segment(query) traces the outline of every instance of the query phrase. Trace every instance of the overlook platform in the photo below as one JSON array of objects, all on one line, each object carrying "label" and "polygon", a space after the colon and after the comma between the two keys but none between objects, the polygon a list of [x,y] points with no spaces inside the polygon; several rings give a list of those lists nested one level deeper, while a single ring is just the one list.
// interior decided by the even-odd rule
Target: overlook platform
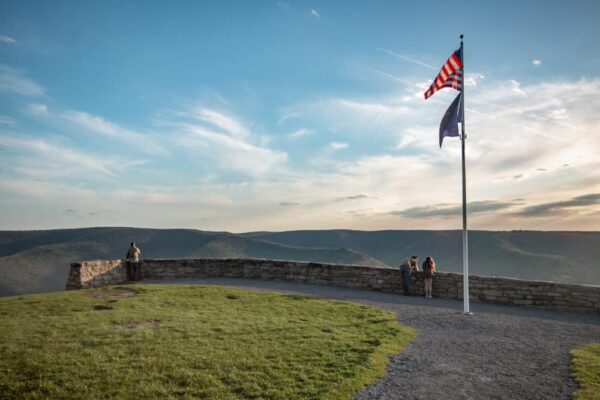
[{"label": "overlook platform", "polygon": [[415,329],[418,335],[403,352],[391,358],[384,377],[354,396],[354,400],[389,399],[443,399],[447,400],[470,399],[540,399],[570,399],[577,385],[571,376],[569,351],[594,342],[600,342],[600,315],[571,313],[479,303],[473,304],[474,315],[466,316],[462,314],[462,302],[458,300],[400,296],[395,294],[322,285],[276,281],[222,278],[195,279],[191,278],[149,280],[142,283],[217,285],[231,286],[253,290],[286,292],[361,303],[385,308],[396,313],[400,323]]},{"label": "overlook platform", "polygon": [[[600,342],[600,287],[526,281],[513,279],[470,276],[473,316],[462,315],[462,274],[438,273],[434,280],[433,299],[423,299],[422,273],[415,273],[412,278],[413,296],[401,296],[402,278],[399,270],[358,266],[306,263],[284,261],[239,259],[225,260],[180,260],[144,260],[141,264],[144,283],[220,285],[236,286],[253,290],[274,290],[356,302],[385,308],[397,314],[399,322],[416,330],[418,335],[403,352],[391,358],[386,374],[383,378],[356,395],[354,399],[569,399],[577,386],[570,373],[570,351],[588,344]],[[121,260],[99,260],[72,264],[67,289],[75,289],[127,283],[126,263]]]}]

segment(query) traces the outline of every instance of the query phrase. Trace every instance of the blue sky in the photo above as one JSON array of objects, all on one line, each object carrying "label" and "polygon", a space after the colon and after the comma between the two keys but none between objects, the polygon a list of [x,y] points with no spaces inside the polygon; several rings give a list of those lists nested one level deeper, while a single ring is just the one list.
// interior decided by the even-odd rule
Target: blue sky
[{"label": "blue sky", "polygon": [[457,92],[446,88],[425,102],[422,95],[448,56],[459,46],[459,33],[465,35],[468,188],[472,229],[598,230],[600,226],[600,76],[600,4],[594,1],[412,2],[388,1],[306,1],[138,2],[123,0],[99,2],[69,1],[0,1],[0,229],[36,229],[99,226],[181,227],[235,231],[340,228],[365,229],[460,229],[460,141],[449,137],[441,150],[436,144],[440,119]]}]

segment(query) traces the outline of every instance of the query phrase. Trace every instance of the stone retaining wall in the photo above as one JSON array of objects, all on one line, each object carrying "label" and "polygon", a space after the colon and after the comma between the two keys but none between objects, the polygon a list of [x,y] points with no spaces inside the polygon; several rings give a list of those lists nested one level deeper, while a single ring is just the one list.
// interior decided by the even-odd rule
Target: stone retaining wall
[{"label": "stone retaining wall", "polygon": [[85,261],[71,264],[69,275],[66,286],[66,290],[75,289],[89,288],[122,283],[127,281],[127,277],[125,265],[125,261],[121,260],[96,260],[92,261]]},{"label": "stone retaining wall", "polygon": [[[145,259],[141,262],[142,276],[147,279],[204,278],[219,277],[276,280],[330,285],[395,293],[402,293],[402,276],[398,269],[361,266],[247,259],[190,259],[158,260]],[[600,313],[600,286],[576,285],[470,275],[469,279],[471,300],[491,303],[537,307],[541,308],[579,312]],[[122,260],[98,260],[71,264],[71,269],[67,284],[67,289],[79,289],[127,282],[126,263]],[[438,272],[433,281],[433,297],[452,299],[463,299],[462,274]],[[423,273],[415,273],[411,278],[411,294],[424,295]]]}]

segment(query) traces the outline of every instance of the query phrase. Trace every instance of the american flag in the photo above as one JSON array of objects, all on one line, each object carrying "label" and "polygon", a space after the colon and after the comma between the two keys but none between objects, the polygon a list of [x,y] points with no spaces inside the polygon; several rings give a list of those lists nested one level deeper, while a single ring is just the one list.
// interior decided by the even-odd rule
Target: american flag
[{"label": "american flag", "polygon": [[461,53],[460,49],[453,53],[442,67],[439,73],[430,87],[424,94],[425,99],[427,99],[440,89],[446,87],[453,88],[459,91],[462,91],[462,66],[463,68]]}]

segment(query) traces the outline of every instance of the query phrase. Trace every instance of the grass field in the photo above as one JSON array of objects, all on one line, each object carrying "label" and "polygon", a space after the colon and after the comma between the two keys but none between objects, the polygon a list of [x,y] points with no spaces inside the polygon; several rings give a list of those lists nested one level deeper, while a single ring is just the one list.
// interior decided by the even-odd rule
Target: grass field
[{"label": "grass field", "polygon": [[573,361],[573,372],[576,379],[581,388],[575,392],[574,399],[579,400],[596,400],[600,399],[600,343],[594,344],[572,351]]},{"label": "grass field", "polygon": [[383,374],[388,356],[399,352],[414,337],[414,332],[399,325],[391,312],[356,304],[291,295],[242,291],[238,289],[206,286],[136,285],[0,299],[0,397],[14,399],[156,399],[179,398],[250,399],[346,399],[359,389]]}]

